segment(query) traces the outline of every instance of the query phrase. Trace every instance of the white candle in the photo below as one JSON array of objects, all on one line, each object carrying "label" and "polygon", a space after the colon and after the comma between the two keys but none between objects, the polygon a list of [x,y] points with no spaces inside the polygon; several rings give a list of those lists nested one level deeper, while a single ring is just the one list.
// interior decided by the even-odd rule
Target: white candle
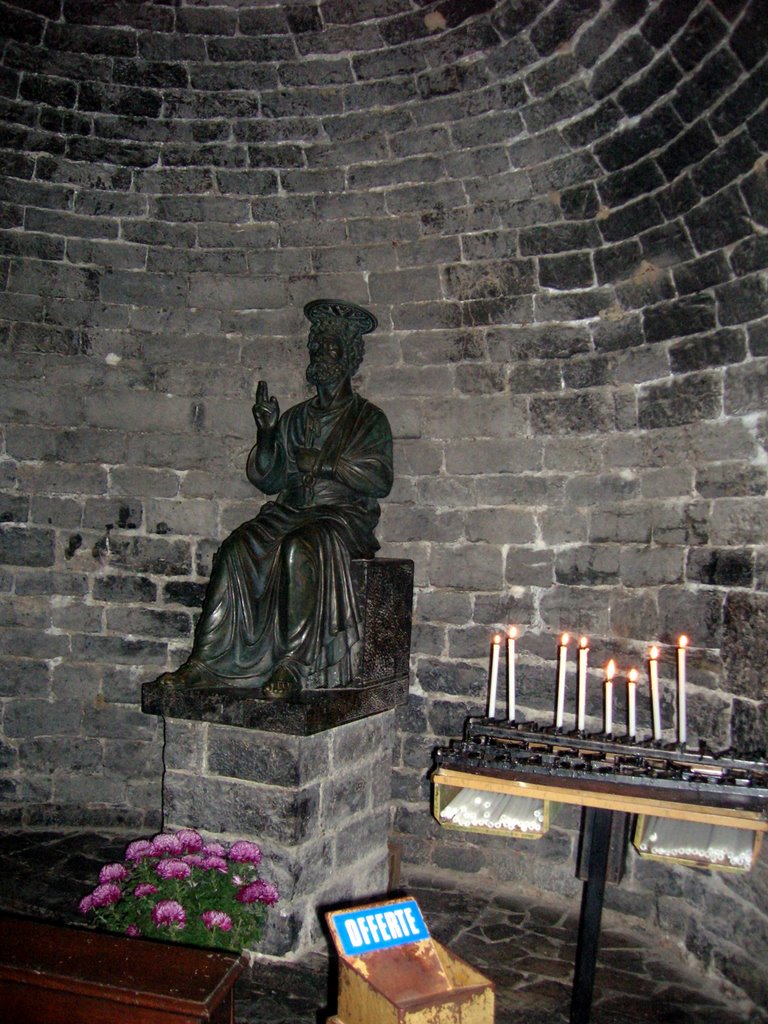
[{"label": "white candle", "polygon": [[585,637],[581,637],[579,643],[578,659],[577,702],[577,729],[583,732],[585,728],[586,687],[587,675],[588,639]]},{"label": "white candle", "polygon": [[515,720],[516,714],[516,681],[515,658],[516,639],[518,632],[516,626],[508,627],[507,636],[507,697],[508,719],[511,723]]},{"label": "white candle", "polygon": [[637,670],[633,668],[629,670],[627,682],[628,722],[628,737],[633,740],[636,738],[636,686],[638,675]]},{"label": "white candle", "polygon": [[499,657],[501,637],[497,635],[493,637],[491,648],[491,656],[490,679],[488,709],[488,718],[495,718],[498,679]]},{"label": "white candle", "polygon": [[678,640],[677,657],[677,691],[678,717],[677,721],[678,743],[685,746],[687,737],[686,726],[686,649],[688,642],[687,636],[681,635]]},{"label": "white candle", "polygon": [[649,671],[652,717],[653,740],[657,742],[661,739],[658,668],[659,649],[655,645],[651,647],[649,654]]},{"label": "white candle", "polygon": [[569,640],[569,635],[563,632],[558,652],[558,669],[556,710],[555,723],[556,728],[562,728],[563,724],[563,720],[565,689],[565,682],[567,655],[567,647]]},{"label": "white candle", "polygon": [[613,692],[613,679],[616,668],[614,660],[612,658],[607,664],[605,670],[605,696],[604,719],[604,731],[609,737],[612,733]]}]

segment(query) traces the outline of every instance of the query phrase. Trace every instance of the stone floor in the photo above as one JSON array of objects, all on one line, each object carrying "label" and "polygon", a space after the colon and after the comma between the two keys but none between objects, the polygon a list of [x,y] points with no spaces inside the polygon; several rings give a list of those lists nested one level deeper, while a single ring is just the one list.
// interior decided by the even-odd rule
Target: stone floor
[{"label": "stone floor", "polygon": [[[526,899],[518,894],[461,892],[414,877],[402,889],[416,898],[432,935],[496,984],[496,1024],[567,1024],[577,922],[574,914],[547,899]],[[590,1024],[766,1024],[768,1017],[686,963],[677,947],[660,942],[657,934],[603,928]],[[0,910],[46,917],[67,924],[84,924],[75,909],[79,898],[92,888],[100,864],[120,858],[127,839],[112,833],[0,832]],[[236,1024],[323,1024],[335,1010],[335,957],[318,952],[300,963],[257,960],[236,989]]]}]

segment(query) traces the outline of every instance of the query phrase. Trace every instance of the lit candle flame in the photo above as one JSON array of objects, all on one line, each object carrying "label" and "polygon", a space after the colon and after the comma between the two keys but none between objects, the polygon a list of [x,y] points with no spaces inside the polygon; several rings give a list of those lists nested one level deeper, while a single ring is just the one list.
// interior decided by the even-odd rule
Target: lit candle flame
[{"label": "lit candle flame", "polygon": [[612,659],[606,664],[605,675],[606,680],[612,680],[616,672],[616,668],[615,661]]},{"label": "lit candle flame", "polygon": [[658,647],[654,645],[650,650],[650,658],[653,660],[657,660],[659,656],[659,651]]},{"label": "lit candle flame", "polygon": [[588,644],[588,638],[584,636],[582,636],[579,641],[580,647],[584,649],[587,648]]},{"label": "lit candle flame", "polygon": [[688,637],[685,635],[680,635],[678,642],[679,647],[684,648],[688,645]]},{"label": "lit candle flame", "polygon": [[508,636],[512,639],[517,638],[518,634],[517,626],[510,626],[508,630]]},{"label": "lit candle flame", "polygon": [[628,682],[633,683],[637,683],[638,673],[636,669],[633,668],[629,670],[628,677]]},{"label": "lit candle flame", "polygon": [[568,633],[563,633],[561,637],[561,645],[566,647],[568,643],[570,638]]}]

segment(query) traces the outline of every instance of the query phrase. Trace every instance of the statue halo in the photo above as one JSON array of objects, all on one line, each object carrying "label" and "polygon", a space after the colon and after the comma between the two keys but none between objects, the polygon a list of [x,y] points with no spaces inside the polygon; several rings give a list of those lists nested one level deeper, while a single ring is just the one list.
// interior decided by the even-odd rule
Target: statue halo
[{"label": "statue halo", "polygon": [[323,299],[316,299],[304,305],[304,315],[313,323],[323,319],[332,318],[340,319],[354,324],[359,334],[367,334],[374,330],[378,324],[376,317],[368,310],[356,304],[337,300]]}]

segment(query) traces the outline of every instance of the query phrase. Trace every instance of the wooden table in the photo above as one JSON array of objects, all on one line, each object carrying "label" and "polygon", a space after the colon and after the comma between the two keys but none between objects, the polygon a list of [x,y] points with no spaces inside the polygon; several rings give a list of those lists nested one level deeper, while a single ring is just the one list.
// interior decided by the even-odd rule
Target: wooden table
[{"label": "wooden table", "polygon": [[245,966],[244,957],[175,944],[137,939],[80,928],[64,927],[0,913],[0,1004],[4,1024],[187,1024],[234,1024],[233,985]]},{"label": "wooden table", "polygon": [[440,821],[441,789],[466,789],[536,798],[546,801],[579,805],[585,808],[582,837],[586,845],[581,856],[585,869],[570,1016],[570,1024],[587,1024],[590,1016],[611,837],[614,826],[614,817],[639,814],[746,829],[759,833],[768,831],[764,795],[754,799],[747,790],[735,800],[713,787],[711,792],[685,794],[684,789],[662,793],[651,786],[633,785],[614,778],[570,779],[561,775],[521,770],[501,777],[501,772],[485,774],[482,770],[465,771],[440,766],[432,775],[435,798],[435,817]]}]

